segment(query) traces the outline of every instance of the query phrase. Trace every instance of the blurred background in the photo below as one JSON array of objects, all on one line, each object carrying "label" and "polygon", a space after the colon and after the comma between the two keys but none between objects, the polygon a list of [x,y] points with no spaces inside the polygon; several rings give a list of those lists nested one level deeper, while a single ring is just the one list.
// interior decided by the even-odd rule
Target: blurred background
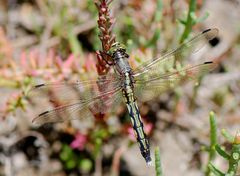
[{"label": "blurred background", "polygon": [[[97,176],[118,175],[130,176],[155,175],[154,167],[147,167],[145,162],[140,153],[132,131],[130,119],[124,104],[117,107],[115,113],[108,114],[103,118],[89,120],[87,117],[81,121],[76,120],[63,123],[49,124],[38,127],[31,122],[36,115],[53,106],[48,97],[24,96],[27,91],[34,85],[38,83],[97,78],[98,73],[96,67],[97,61],[96,50],[102,50],[102,45],[99,36],[100,32],[97,21],[99,12],[92,0],[0,0],[0,7],[0,171],[0,175],[12,176],[39,175],[63,176],[68,175],[93,175]],[[209,112],[214,111],[216,115],[218,138],[220,144],[224,144],[225,140],[220,134],[221,129],[226,129],[234,136],[240,125],[240,6],[240,0],[125,0],[119,1],[115,0],[109,4],[111,18],[115,23],[110,30],[116,36],[116,40],[126,45],[131,64],[135,67],[147,60],[155,57],[166,51],[176,48],[179,44],[206,29],[211,28],[219,28],[219,36],[205,48],[193,55],[201,62],[212,61],[218,63],[217,68],[210,73],[202,77],[199,85],[190,82],[165,92],[149,101],[138,103],[152,149],[152,156],[156,146],[160,147],[163,172],[167,176],[183,175],[196,176],[206,175],[205,171],[208,160],[208,152],[201,149],[209,144]],[[216,157],[214,163],[223,170],[227,169],[227,162],[220,157]]]}]

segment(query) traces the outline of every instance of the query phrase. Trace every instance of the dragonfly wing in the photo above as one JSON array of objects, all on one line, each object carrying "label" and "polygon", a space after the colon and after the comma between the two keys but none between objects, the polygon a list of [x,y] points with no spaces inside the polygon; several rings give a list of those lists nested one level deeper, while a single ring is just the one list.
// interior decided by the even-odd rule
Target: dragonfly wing
[{"label": "dragonfly wing", "polygon": [[67,121],[77,119],[85,118],[98,114],[104,114],[107,112],[114,101],[119,101],[120,94],[121,92],[121,88],[119,88],[112,91],[106,92],[92,99],[86,100],[80,100],[76,102],[73,102],[70,104],[59,106],[54,109],[46,111],[40,114],[35,118],[33,119],[33,123],[40,125],[47,123],[51,123]]},{"label": "dragonfly wing", "polygon": [[205,74],[210,71],[216,67],[216,64],[212,62],[205,62],[205,63],[192,66],[188,66],[182,69],[173,71],[172,72],[150,78],[148,76],[142,75],[142,76],[135,79],[135,92],[137,97],[141,97],[143,101],[149,100],[157,96],[163,92],[176,87],[177,85],[185,82],[189,80],[198,80],[199,77]]},{"label": "dragonfly wing", "polygon": [[67,104],[68,103],[75,101],[85,101],[99,96],[104,93],[112,91],[119,88],[121,84],[121,82],[117,75],[111,75],[109,76],[101,76],[99,79],[95,80],[78,81],[73,83],[67,83],[63,82],[57,83],[41,84],[37,85],[32,89],[31,94],[36,97],[48,96],[51,101],[54,102],[58,102]]},{"label": "dragonfly wing", "polygon": [[177,48],[173,50],[154,60],[147,61],[133,71],[134,72],[134,76],[136,77],[140,76],[145,73],[148,72],[149,77],[155,76],[156,74],[159,75],[169,69],[177,67],[177,64],[182,64],[183,60],[184,57],[185,59],[186,53],[193,53],[201,49],[208,42],[216,37],[218,33],[218,29],[214,28],[213,29],[209,29],[204,31],[196,36],[190,40],[182,44]]}]

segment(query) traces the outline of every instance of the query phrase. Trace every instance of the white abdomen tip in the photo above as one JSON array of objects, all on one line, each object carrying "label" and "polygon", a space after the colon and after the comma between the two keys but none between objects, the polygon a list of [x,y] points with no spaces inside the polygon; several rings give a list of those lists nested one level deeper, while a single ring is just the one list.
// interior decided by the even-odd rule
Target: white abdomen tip
[{"label": "white abdomen tip", "polygon": [[148,161],[150,162],[147,162],[147,166],[153,166],[153,165],[152,161]]}]

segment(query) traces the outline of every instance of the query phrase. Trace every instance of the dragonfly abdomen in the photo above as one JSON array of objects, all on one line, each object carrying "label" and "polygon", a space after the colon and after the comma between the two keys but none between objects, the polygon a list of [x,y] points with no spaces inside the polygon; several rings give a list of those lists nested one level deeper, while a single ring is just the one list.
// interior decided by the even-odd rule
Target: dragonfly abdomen
[{"label": "dragonfly abdomen", "polygon": [[137,103],[135,101],[127,103],[127,106],[131,120],[135,136],[139,145],[140,150],[142,155],[145,159],[148,165],[149,164],[150,166],[151,162],[150,151],[150,147],[149,142],[144,131],[143,123],[142,122],[138,107],[137,108]]},{"label": "dragonfly abdomen", "polygon": [[132,124],[135,136],[139,145],[140,150],[142,155],[145,159],[148,165],[152,164],[151,163],[150,151],[150,147],[149,142],[144,131],[144,127],[142,122],[141,117],[138,106],[137,105],[136,100],[134,96],[133,88],[132,84],[133,84],[129,73],[125,73],[125,80],[124,87],[122,90],[123,95],[125,99],[125,102],[127,106]]}]

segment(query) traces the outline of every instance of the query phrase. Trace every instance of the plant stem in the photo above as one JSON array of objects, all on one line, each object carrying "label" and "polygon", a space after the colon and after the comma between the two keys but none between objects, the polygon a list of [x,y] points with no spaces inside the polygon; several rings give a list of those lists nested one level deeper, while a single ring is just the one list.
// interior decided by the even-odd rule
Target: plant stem
[{"label": "plant stem", "polygon": [[190,33],[194,24],[194,22],[193,15],[195,14],[196,6],[196,0],[190,0],[189,8],[188,12],[187,19],[185,26],[185,28],[180,40],[180,43],[182,43],[186,40]]},{"label": "plant stem", "polygon": [[228,142],[233,143],[234,142],[234,138],[226,129],[222,129],[221,131],[222,135],[226,138]]},{"label": "plant stem", "polygon": [[232,147],[231,156],[229,159],[229,168],[227,172],[227,176],[234,176],[236,174],[238,167],[238,166],[240,162],[240,132],[238,131],[235,137],[234,142]]},{"label": "plant stem", "polygon": [[216,153],[215,147],[217,143],[217,128],[215,114],[212,110],[209,115],[210,129],[210,140],[209,155],[208,164],[206,172],[206,176],[210,175],[211,171],[210,167],[209,166],[209,165],[215,157]]},{"label": "plant stem", "polygon": [[222,176],[226,175],[219,170],[210,162],[208,165],[209,170],[215,175],[213,176]]},{"label": "plant stem", "polygon": [[155,166],[156,176],[162,176],[162,171],[161,162],[160,155],[160,151],[159,147],[156,147],[155,150]]},{"label": "plant stem", "polygon": [[226,176],[234,176],[236,174],[238,167],[238,166],[240,159],[240,144],[233,144],[233,146],[230,159],[229,160],[229,168],[227,172],[228,175]]},{"label": "plant stem", "polygon": [[96,0],[95,3],[99,13],[98,14],[98,27],[100,32],[99,37],[100,41],[101,39],[102,47],[102,51],[99,51],[95,54],[97,54],[97,63],[96,65],[98,74],[101,75],[106,75],[109,70],[109,68],[106,62],[106,61],[110,60],[110,59],[106,53],[109,51],[115,41],[115,37],[112,33],[114,20],[115,19],[111,18],[110,13],[109,6],[112,1],[110,0]]},{"label": "plant stem", "polygon": [[209,161],[212,161],[214,159],[215,155],[216,155],[215,146],[217,143],[217,128],[215,114],[212,110],[210,113],[210,117],[209,115],[210,119],[210,150]]}]

